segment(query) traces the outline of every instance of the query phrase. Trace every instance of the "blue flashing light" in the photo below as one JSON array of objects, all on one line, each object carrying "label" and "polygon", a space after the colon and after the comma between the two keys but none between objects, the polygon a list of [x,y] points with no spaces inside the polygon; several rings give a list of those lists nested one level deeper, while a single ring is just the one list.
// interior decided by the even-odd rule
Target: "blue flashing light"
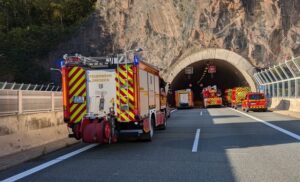
[{"label": "blue flashing light", "polygon": [[64,66],[65,64],[65,59],[61,58],[55,61],[57,66],[60,68]]},{"label": "blue flashing light", "polygon": [[138,65],[140,60],[139,56],[138,55],[134,55],[134,62],[133,60],[134,65]]}]

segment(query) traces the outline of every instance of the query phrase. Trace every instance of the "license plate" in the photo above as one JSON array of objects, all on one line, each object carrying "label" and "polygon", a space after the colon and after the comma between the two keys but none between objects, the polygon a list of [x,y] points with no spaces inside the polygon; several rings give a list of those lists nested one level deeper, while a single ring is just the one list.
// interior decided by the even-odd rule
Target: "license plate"
[{"label": "license plate", "polygon": [[83,96],[74,96],[73,99],[73,103],[76,104],[80,104],[84,103],[85,100]]}]

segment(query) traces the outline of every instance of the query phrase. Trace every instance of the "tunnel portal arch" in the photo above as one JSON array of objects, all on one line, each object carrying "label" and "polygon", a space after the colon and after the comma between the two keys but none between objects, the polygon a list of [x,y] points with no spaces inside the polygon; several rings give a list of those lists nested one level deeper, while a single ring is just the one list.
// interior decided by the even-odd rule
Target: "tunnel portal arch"
[{"label": "tunnel portal arch", "polygon": [[250,64],[248,60],[236,53],[225,49],[209,48],[210,49],[205,49],[196,53],[192,54],[189,56],[177,62],[169,68],[167,72],[162,75],[166,82],[170,83],[174,82],[173,81],[176,77],[183,69],[192,64],[197,62],[211,60],[220,60],[225,61],[230,64],[234,67],[240,72],[251,88],[251,90],[255,91],[256,90],[256,86],[254,81],[251,75],[253,75],[255,71],[254,67]]}]

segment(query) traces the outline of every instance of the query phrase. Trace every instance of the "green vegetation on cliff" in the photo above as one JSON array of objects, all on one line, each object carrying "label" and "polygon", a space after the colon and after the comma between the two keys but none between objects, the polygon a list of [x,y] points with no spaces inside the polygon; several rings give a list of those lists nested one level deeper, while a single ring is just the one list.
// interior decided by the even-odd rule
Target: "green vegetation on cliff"
[{"label": "green vegetation on cliff", "polygon": [[96,0],[0,0],[0,81],[4,81],[6,80],[20,82],[31,82],[38,83],[50,81],[50,76],[49,72],[43,64],[49,64],[40,62],[39,59],[44,56],[60,42],[65,40],[92,11]]}]

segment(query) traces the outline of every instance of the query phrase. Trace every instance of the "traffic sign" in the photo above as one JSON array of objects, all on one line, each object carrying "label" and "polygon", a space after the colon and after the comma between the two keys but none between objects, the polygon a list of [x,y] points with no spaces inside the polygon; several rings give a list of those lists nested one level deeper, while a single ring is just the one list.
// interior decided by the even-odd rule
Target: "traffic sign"
[{"label": "traffic sign", "polygon": [[216,73],[216,66],[214,65],[210,65],[208,68],[208,73]]},{"label": "traffic sign", "polygon": [[193,67],[189,66],[190,67],[186,67],[185,70],[185,74],[190,75],[194,74],[193,73]]}]

